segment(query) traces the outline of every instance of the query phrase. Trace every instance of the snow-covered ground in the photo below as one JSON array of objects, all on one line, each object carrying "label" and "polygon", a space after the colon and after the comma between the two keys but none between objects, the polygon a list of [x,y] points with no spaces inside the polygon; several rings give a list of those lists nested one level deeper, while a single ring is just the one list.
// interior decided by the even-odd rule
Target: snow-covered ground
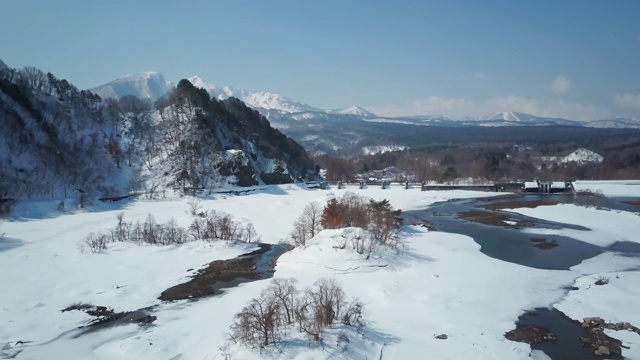
[{"label": "snow-covered ground", "polygon": [[581,180],[573,183],[575,190],[580,191],[587,191],[600,192],[604,195],[610,197],[640,197],[640,180],[627,180],[605,181],[589,181]]},{"label": "snow-covered ground", "polygon": [[[234,314],[268,285],[268,280],[250,282],[225,291],[223,295],[190,302],[161,303],[157,298],[162,290],[186,280],[189,274],[214,260],[231,258],[255,249],[255,245],[193,242],[181,245],[155,246],[122,243],[110,244],[102,254],[82,253],[77,246],[89,232],[106,231],[116,225],[116,214],[123,212],[126,221],[144,221],[150,212],[160,224],[174,218],[182,228],[190,224],[188,197],[96,205],[88,211],[57,212],[55,202],[26,202],[18,204],[12,217],[0,224],[0,232],[7,235],[0,243],[0,357],[22,350],[16,359],[223,359],[219,346],[225,343]],[[367,326],[359,332],[339,325],[328,331],[321,346],[292,333],[286,347],[274,347],[263,353],[234,344],[230,350],[233,358],[361,359],[366,358],[403,359],[408,358],[459,359],[464,358],[517,359],[541,356],[525,344],[507,341],[504,336],[524,310],[552,305],[574,317],[599,316],[609,320],[637,322],[638,295],[632,286],[639,273],[622,271],[640,267],[639,258],[620,258],[610,251],[566,271],[540,270],[493,259],[481,253],[477,244],[467,236],[429,231],[421,227],[407,225],[402,229],[407,245],[403,255],[385,249],[369,260],[348,248],[340,250],[334,247],[343,230],[324,230],[304,248],[298,248],[279,257],[274,277],[296,277],[301,288],[324,276],[334,276],[343,286],[348,296],[360,298],[365,304]],[[303,207],[311,201],[325,203],[328,198],[350,191],[377,199],[388,198],[395,209],[423,209],[437,201],[495,195],[486,192],[405,190],[399,186],[388,189],[307,190],[295,185],[271,186],[246,195],[215,195],[202,201],[201,210],[217,210],[251,221],[264,242],[277,243],[286,239]],[[89,302],[122,310],[133,310],[154,305],[157,319],[149,328],[128,324],[79,335],[75,329],[90,320],[84,313],[59,311],[74,302]],[[587,226],[593,230],[568,234],[593,244],[607,244],[610,237],[630,241],[637,232],[625,213],[601,211],[606,221],[582,223],[591,209],[578,208],[561,221]],[[612,286],[596,292],[582,285],[603,274],[610,277]],[[640,338],[623,334],[632,354],[637,354]],[[542,218],[552,209],[561,215],[566,210],[558,205],[528,215]],[[351,339],[348,345],[337,345],[335,339],[343,332]],[[562,288],[575,283],[579,289],[568,293]],[[626,301],[608,303],[611,295]],[[438,334],[447,334],[448,340],[435,339]]]}]

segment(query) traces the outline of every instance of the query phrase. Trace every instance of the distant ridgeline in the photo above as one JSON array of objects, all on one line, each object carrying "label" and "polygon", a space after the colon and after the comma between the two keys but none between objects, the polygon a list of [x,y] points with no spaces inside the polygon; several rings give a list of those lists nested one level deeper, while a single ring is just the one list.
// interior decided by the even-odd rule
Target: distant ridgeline
[{"label": "distant ridgeline", "polygon": [[87,90],[79,90],[67,81],[32,67],[15,70],[0,62],[0,199],[83,196],[96,197],[120,196],[129,192],[173,187],[209,188],[227,184],[249,186],[258,184],[287,183],[313,167],[304,148],[272,127],[265,118],[236,98],[219,101],[211,98],[206,90],[195,88],[189,81],[183,80],[166,96],[152,104],[150,100],[127,96],[120,99],[103,99]]}]

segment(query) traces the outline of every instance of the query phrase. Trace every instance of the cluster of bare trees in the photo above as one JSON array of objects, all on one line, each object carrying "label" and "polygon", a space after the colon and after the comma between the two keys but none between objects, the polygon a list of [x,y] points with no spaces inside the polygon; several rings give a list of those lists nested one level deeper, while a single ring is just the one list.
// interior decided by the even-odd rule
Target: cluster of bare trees
[{"label": "cluster of bare trees", "polygon": [[106,233],[91,233],[82,241],[80,248],[82,252],[100,252],[106,249],[109,242],[132,242],[140,244],[161,245],[183,244],[190,241],[203,240],[220,240],[250,242],[257,242],[259,238],[253,225],[249,222],[236,221],[231,215],[214,211],[210,211],[201,217],[196,217],[188,230],[179,226],[173,217],[166,224],[158,223],[150,213],[144,222],[136,221],[135,223],[126,221],[122,212],[117,214],[117,225]]},{"label": "cluster of bare trees", "polygon": [[138,220],[134,223],[125,221],[123,212],[117,215],[117,225],[106,234],[99,232],[97,234],[91,233],[85,238],[81,245],[81,251],[101,252],[107,248],[107,243],[112,242],[132,242],[140,244],[160,245],[181,244],[188,242],[190,239],[186,230],[178,225],[176,221],[172,218],[165,224],[158,223],[150,213],[142,224]]},{"label": "cluster of bare trees", "polygon": [[285,336],[288,329],[296,329],[314,341],[319,341],[325,329],[338,322],[346,325],[361,326],[363,322],[363,303],[355,298],[349,302],[343,288],[334,278],[324,277],[315,282],[312,286],[299,291],[296,285],[297,281],[293,278],[275,278],[258,298],[253,299],[236,315],[230,330],[230,339],[253,347],[262,348],[277,342]]},{"label": "cluster of bare trees", "polygon": [[236,220],[232,215],[222,212],[218,212],[214,210],[210,210],[199,214],[195,217],[189,228],[190,233],[194,240],[216,240],[241,241],[249,243],[259,241],[259,237],[252,223]]},{"label": "cluster of bare trees", "polygon": [[[397,248],[399,240],[398,231],[402,222],[401,215],[401,210],[394,210],[387,199],[379,201],[369,199],[351,192],[346,192],[342,198],[331,198],[323,208],[318,202],[309,203],[294,224],[294,228],[290,236],[296,246],[305,246],[307,240],[313,237],[322,229],[333,229],[351,227],[357,227],[368,230],[373,240],[382,245]],[[365,249],[370,253],[374,248],[373,244],[365,247],[361,246],[364,240],[356,237],[352,242],[359,253],[364,253]]]}]

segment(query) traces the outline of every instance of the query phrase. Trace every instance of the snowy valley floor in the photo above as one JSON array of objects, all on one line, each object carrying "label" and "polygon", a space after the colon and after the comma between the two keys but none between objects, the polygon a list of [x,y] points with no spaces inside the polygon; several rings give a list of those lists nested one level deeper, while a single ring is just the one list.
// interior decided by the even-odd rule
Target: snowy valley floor
[{"label": "snowy valley floor", "polygon": [[[123,212],[125,220],[143,222],[150,212],[160,224],[173,218],[185,229],[192,221],[186,197],[94,205],[90,210],[56,211],[57,202],[20,202],[11,217],[0,224],[4,239],[0,241],[0,357],[21,359],[224,359],[219,347],[224,344],[234,315],[267,286],[270,280],[252,281],[227,290],[223,294],[195,301],[162,302],[156,299],[164,289],[188,280],[190,274],[214,260],[232,258],[256,249],[256,244],[243,244],[190,242],[182,245],[156,246],[112,242],[103,253],[82,253],[78,245],[91,232],[106,231],[116,225],[116,214]],[[295,249],[279,257],[274,277],[295,277],[301,289],[323,276],[333,276],[342,284],[348,296],[362,299],[366,307],[366,326],[358,331],[342,325],[328,330],[321,344],[311,343],[303,336],[292,331],[281,344],[262,351],[234,344],[229,350],[232,359],[272,358],[291,359],[508,359],[546,358],[543,353],[503,338],[524,311],[542,307],[554,307],[576,320],[595,315],[612,322],[625,321],[640,327],[640,294],[636,285],[640,282],[640,258],[606,252],[567,270],[540,270],[494,259],[480,252],[480,246],[468,236],[432,231],[407,223],[402,229],[407,245],[403,255],[387,250],[367,259],[349,248],[335,249],[343,230],[324,230],[305,247]],[[222,211],[251,221],[265,244],[285,241],[303,207],[313,200],[325,204],[328,198],[350,191],[376,199],[388,198],[393,207],[404,210],[422,209],[438,201],[496,195],[484,192],[403,190],[400,186],[387,189],[307,190],[295,185],[269,186],[248,195],[213,195],[202,200],[201,209]],[[533,217],[588,227],[590,231],[563,229],[554,231],[600,247],[616,241],[640,242],[640,218],[638,214],[562,204],[509,210]],[[80,311],[60,312],[66,307],[79,301],[111,307],[116,311],[132,311],[152,306],[157,320],[149,326],[126,324],[89,332],[80,329],[91,317]],[[640,197],[640,183],[581,183],[576,185],[602,191],[606,195]],[[640,359],[640,335],[628,332],[607,332],[629,346],[622,354],[629,359]],[[609,285],[591,286],[598,277],[608,277]],[[339,334],[345,334],[350,342],[337,344]],[[525,229],[536,235],[540,235],[540,229]],[[447,340],[435,338],[446,333]]]}]

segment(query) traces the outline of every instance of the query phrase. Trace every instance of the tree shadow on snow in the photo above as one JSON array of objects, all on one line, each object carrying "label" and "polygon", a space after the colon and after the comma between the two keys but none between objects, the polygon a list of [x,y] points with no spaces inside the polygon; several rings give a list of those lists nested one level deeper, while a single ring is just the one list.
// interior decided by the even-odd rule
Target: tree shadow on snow
[{"label": "tree shadow on snow", "polygon": [[130,206],[136,199],[126,199],[114,202],[104,202],[97,200],[83,208],[79,208],[75,200],[68,200],[64,201],[64,207],[60,207],[61,200],[34,201],[27,200],[25,201],[18,201],[6,220],[11,221],[25,221],[49,219],[60,217],[66,215],[73,215],[83,213],[94,213],[123,210]]},{"label": "tree shadow on snow", "polygon": [[296,357],[311,358],[340,359],[353,359],[382,358],[385,346],[400,342],[400,339],[392,335],[375,330],[366,326],[356,327],[341,324],[329,329],[326,329],[322,337],[322,340],[318,342],[307,339],[301,334],[297,333],[292,333],[292,337],[280,341],[272,347],[263,350],[261,355],[267,358],[292,358]]},{"label": "tree shadow on snow", "polygon": [[4,237],[0,237],[0,253],[8,251],[23,245],[24,241],[17,239]]}]

